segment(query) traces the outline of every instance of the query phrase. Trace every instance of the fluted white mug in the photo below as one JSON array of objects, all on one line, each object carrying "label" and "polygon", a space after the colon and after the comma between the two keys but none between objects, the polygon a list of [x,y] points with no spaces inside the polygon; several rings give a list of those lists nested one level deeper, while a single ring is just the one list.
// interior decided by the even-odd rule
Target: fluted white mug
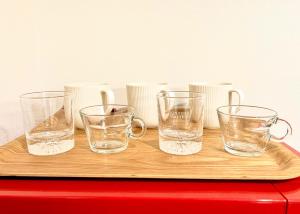
[{"label": "fluted white mug", "polygon": [[221,106],[228,105],[233,105],[233,94],[237,94],[238,101],[237,105],[240,105],[244,98],[244,95],[242,91],[233,87],[232,83],[219,83],[215,84],[209,83],[202,82],[204,83],[193,83],[189,84],[189,90],[191,91],[204,93],[206,94],[206,98],[204,108],[204,128],[215,129],[216,129],[220,127],[217,114],[217,108]]},{"label": "fluted white mug", "polygon": [[67,84],[64,86],[65,90],[71,92],[73,96],[73,107],[74,111],[75,127],[82,129],[84,128],[83,125],[80,115],[79,111],[83,108],[89,106],[95,105],[99,105],[114,104],[115,100],[114,94],[112,90],[110,88],[109,84],[103,83],[94,83],[84,82],[81,82],[77,83],[73,83]]},{"label": "fluted white mug", "polygon": [[127,99],[128,105],[134,107],[136,116],[142,118],[148,128],[153,128],[158,126],[157,100],[156,96],[159,92],[163,90],[167,90],[169,84],[165,83],[154,84],[142,83],[130,83],[126,85],[127,93]]}]

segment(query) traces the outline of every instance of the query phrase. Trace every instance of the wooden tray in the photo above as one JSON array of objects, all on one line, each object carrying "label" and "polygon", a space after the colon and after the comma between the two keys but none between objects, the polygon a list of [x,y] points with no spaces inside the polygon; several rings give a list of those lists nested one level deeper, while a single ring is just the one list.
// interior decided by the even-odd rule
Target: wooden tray
[{"label": "wooden tray", "polygon": [[26,148],[25,137],[23,136],[0,148],[0,176],[32,176],[55,177],[86,177],[109,178],[153,178],[186,179],[229,179],[252,180],[280,180],[294,178],[300,176],[300,158],[281,143],[270,143],[267,151],[262,157],[240,157],[231,155],[225,152],[221,141],[220,132],[217,130],[204,130],[204,139],[203,150],[197,154],[188,156],[180,156],[170,155],[160,151],[158,145],[158,137],[157,130],[149,130],[143,139],[134,141],[130,140],[128,149],[120,153],[107,155],[99,154],[90,151],[84,132],[76,130],[76,145],[74,149],[66,153],[54,156],[47,156],[41,157],[28,154]]}]

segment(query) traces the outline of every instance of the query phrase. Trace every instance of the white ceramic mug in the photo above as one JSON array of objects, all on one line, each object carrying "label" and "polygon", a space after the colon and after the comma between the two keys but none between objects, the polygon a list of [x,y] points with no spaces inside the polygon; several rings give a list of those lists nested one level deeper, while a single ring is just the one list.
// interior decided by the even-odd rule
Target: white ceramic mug
[{"label": "white ceramic mug", "polygon": [[189,84],[189,90],[192,91],[204,93],[206,94],[206,98],[204,108],[204,128],[215,129],[220,127],[216,110],[218,107],[226,105],[232,105],[233,99],[233,93],[237,94],[238,98],[238,106],[243,101],[244,95],[242,91],[237,89],[234,89],[232,84],[230,83],[221,83],[217,84],[203,83],[193,83]]},{"label": "white ceramic mug", "polygon": [[158,125],[157,99],[156,97],[159,92],[163,90],[167,90],[167,83],[154,84],[140,83],[131,83],[126,85],[127,93],[127,99],[128,105],[129,105],[135,108],[135,115],[143,119],[147,127],[152,128],[157,127]]},{"label": "white ceramic mug", "polygon": [[65,91],[72,93],[73,97],[73,107],[74,111],[75,127],[82,129],[83,129],[83,126],[81,118],[79,112],[80,109],[88,106],[97,105],[114,104],[115,100],[114,94],[112,90],[110,88],[108,84],[94,83],[85,83],[79,82],[81,83],[72,83],[64,85]]}]

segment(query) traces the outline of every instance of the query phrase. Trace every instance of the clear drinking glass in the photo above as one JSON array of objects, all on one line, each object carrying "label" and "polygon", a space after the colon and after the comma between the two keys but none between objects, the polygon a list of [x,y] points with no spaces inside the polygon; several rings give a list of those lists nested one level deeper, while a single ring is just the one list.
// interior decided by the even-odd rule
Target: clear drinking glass
[{"label": "clear drinking glass", "polygon": [[202,148],[203,123],[205,94],[200,93],[196,92],[184,91],[162,91],[157,95],[158,103],[159,127],[159,146],[161,150],[167,153],[178,155],[186,155],[193,154],[199,152]]},{"label": "clear drinking glass", "polygon": [[[222,106],[217,109],[218,116],[223,137],[224,147],[226,151],[234,155],[245,156],[259,156],[266,150],[268,142],[271,140],[274,141],[280,141],[284,139],[288,134],[292,132],[291,125],[286,121],[282,119],[278,118],[277,112],[271,109],[256,106],[238,105],[232,105],[228,106]],[[277,137],[271,134],[271,127],[279,121],[284,122],[287,126],[284,135],[280,137]]]},{"label": "clear drinking glass", "polygon": [[23,115],[25,133],[26,137],[28,152],[34,155],[54,155],[68,151],[74,147],[74,124],[72,106],[72,97],[70,93],[62,91],[44,91],[42,92],[36,92],[24,94],[20,98]]},{"label": "clear drinking glass", "polygon": [[[128,147],[128,138],[139,138],[143,136],[146,130],[146,128],[143,120],[134,116],[134,108],[126,105],[95,105],[97,106],[92,106],[81,109],[80,113],[83,123],[88,140],[91,150],[97,153],[105,153],[103,154],[120,152],[124,150]],[[138,133],[134,133],[132,126],[136,125],[142,127]]]}]

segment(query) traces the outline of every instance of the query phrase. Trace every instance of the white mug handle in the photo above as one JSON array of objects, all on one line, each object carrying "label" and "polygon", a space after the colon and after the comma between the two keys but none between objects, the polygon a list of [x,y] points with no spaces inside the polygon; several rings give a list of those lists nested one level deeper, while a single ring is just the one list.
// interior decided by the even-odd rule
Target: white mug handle
[{"label": "white mug handle", "polygon": [[173,92],[165,90],[161,90],[158,94],[163,94],[164,101],[163,105],[158,101],[159,106],[160,104],[160,110],[162,111],[162,115],[161,116],[164,121],[169,117],[170,110],[173,108],[175,103],[174,104],[174,99],[167,99],[166,96],[175,96],[175,94]]},{"label": "white mug handle", "polygon": [[105,90],[101,90],[101,93],[102,105],[113,104],[114,104],[115,100],[115,97],[113,91],[109,89],[103,89]]},{"label": "white mug handle", "polygon": [[233,105],[232,102],[233,98],[233,94],[236,93],[238,96],[238,104],[236,105],[239,105],[243,102],[244,98],[244,93],[239,89],[235,89],[231,90],[227,93],[229,93],[229,105]]}]

